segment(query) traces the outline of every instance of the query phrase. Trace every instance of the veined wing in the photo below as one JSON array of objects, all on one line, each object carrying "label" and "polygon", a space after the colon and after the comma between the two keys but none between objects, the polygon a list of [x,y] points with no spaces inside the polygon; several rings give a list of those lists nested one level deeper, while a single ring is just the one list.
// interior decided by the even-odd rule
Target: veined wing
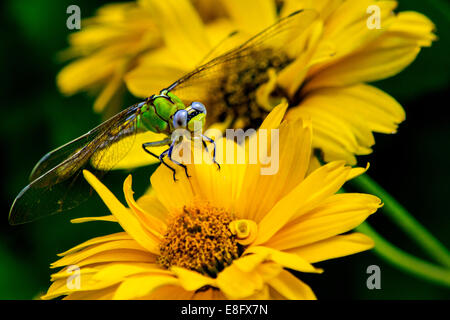
[{"label": "veined wing", "polygon": [[[200,66],[176,81],[166,89],[173,92],[187,104],[195,100],[203,102],[208,110],[208,119],[215,118],[219,112],[230,112],[237,105],[247,106],[249,102],[245,97],[253,94],[260,85],[267,81],[266,73],[269,68],[279,69],[292,62],[295,56],[295,49],[301,47],[299,40],[304,30],[308,28],[317,17],[317,13],[312,10],[304,10],[295,12],[279,21],[241,44]],[[233,33],[230,39],[226,39],[222,45],[207,56],[215,56],[217,52],[224,52],[223,48],[233,43],[233,38],[239,38],[239,33]],[[241,94],[236,94],[239,89]]]},{"label": "veined wing", "polygon": [[140,109],[136,104],[119,113],[82,136],[52,151],[43,157],[34,168],[30,176],[30,184],[23,189],[16,198],[9,213],[9,220],[10,224],[26,223],[45,216],[73,208],[89,197],[91,190],[89,186],[82,178],[80,174],[83,169],[89,167],[97,176],[109,170],[126,155],[132,146],[134,140],[129,138],[137,132],[136,119]]}]

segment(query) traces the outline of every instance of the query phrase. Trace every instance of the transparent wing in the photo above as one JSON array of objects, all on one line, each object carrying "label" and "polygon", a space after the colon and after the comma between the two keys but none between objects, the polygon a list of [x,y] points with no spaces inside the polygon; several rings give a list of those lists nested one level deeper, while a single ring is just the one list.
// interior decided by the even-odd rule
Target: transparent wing
[{"label": "transparent wing", "polygon": [[[291,62],[295,56],[295,49],[298,45],[298,39],[317,17],[317,13],[312,10],[296,11],[256,35],[243,42],[241,33],[233,33],[208,55],[208,57],[217,56],[179,79],[167,88],[188,104],[193,101],[202,101],[208,109],[208,120],[217,121],[221,113],[233,113],[240,106],[249,105],[249,98],[260,85],[267,81],[267,69],[272,68],[279,70]],[[216,56],[233,45],[234,48]],[[241,40],[240,45],[236,46],[237,40]]]},{"label": "transparent wing", "polygon": [[95,128],[84,135],[58,148],[44,156],[38,163],[33,170],[30,177],[31,182],[17,196],[11,208],[9,215],[9,224],[17,224],[29,222],[45,216],[70,209],[75,207],[88,198],[92,191],[88,184],[81,178],[81,173],[84,168],[88,168],[95,174],[99,176],[109,170],[125,156],[131,148],[134,142],[133,138],[137,131],[136,118],[139,109],[137,105],[133,105]]},{"label": "transparent wing", "polygon": [[[236,47],[236,44],[243,43],[243,41],[239,42],[238,38],[243,34],[238,30],[236,30],[231,32],[223,39],[210,50],[202,59],[198,65],[201,66],[207,63],[211,60],[220,56],[230,51]],[[246,40],[245,38],[244,41]]]}]

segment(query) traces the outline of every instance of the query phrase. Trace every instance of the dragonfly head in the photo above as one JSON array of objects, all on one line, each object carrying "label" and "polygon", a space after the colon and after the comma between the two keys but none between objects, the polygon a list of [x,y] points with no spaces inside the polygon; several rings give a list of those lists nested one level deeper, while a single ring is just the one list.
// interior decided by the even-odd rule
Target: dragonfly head
[{"label": "dragonfly head", "polygon": [[205,106],[200,102],[194,101],[196,102],[192,102],[190,106],[186,109],[188,113],[187,126],[188,130],[192,131],[190,132],[194,132],[197,130],[201,130],[205,125],[206,116],[207,112]]},{"label": "dragonfly head", "polygon": [[205,125],[206,109],[202,103],[198,102],[192,102],[190,106],[185,109],[177,110],[173,116],[173,129],[187,129],[192,132],[199,130]]}]

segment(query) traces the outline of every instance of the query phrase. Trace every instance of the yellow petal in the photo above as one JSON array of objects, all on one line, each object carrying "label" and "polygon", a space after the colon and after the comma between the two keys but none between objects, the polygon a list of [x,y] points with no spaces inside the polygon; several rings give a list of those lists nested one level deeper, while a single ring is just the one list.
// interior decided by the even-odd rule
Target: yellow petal
[{"label": "yellow petal", "polygon": [[213,300],[214,295],[213,292],[219,290],[211,289],[213,288],[206,290],[198,291],[193,294],[191,298],[193,300]]},{"label": "yellow petal", "polygon": [[48,290],[47,289],[47,293],[40,297],[40,299],[47,300],[54,299],[63,295],[66,295],[76,291],[68,289],[66,279],[61,279],[63,280],[58,280],[52,283]]},{"label": "yellow petal", "polygon": [[229,265],[231,266],[226,267],[223,271],[219,273],[216,280],[216,284],[223,293],[230,299],[240,299],[248,297],[254,294],[262,289],[264,284],[263,280],[260,274],[256,272],[245,272],[243,271],[233,264]]},{"label": "yellow petal", "polygon": [[172,267],[171,270],[177,277],[181,286],[186,290],[190,291],[194,291],[199,289],[207,285],[214,285],[215,281],[214,279],[203,275],[197,272],[177,267]]},{"label": "yellow petal", "polygon": [[169,212],[175,210],[182,208],[185,205],[191,203],[194,198],[194,193],[189,179],[185,175],[184,170],[180,170],[180,166],[174,166],[177,170],[176,177],[177,181],[174,181],[172,171],[167,168],[163,165],[159,165],[161,166],[155,171],[151,177],[151,184],[156,196]]},{"label": "yellow petal", "polygon": [[73,49],[83,49],[82,53],[88,54],[90,50],[94,50],[118,43],[123,42],[133,42],[137,44],[141,38],[148,32],[151,32],[154,36],[152,43],[156,41],[159,34],[152,20],[148,18],[148,14],[143,7],[135,3],[123,3],[119,4],[106,4],[98,9],[95,16],[91,18],[87,18],[82,21],[83,27],[81,31],[73,33],[69,35],[69,41]]},{"label": "yellow petal", "polygon": [[116,286],[112,286],[107,288],[93,291],[72,292],[67,296],[62,299],[66,300],[111,300],[116,289]]},{"label": "yellow petal", "polygon": [[171,51],[177,55],[178,60],[185,64],[190,65],[198,63],[209,50],[211,48],[201,19],[189,0],[170,0],[164,1],[148,0],[142,2],[145,7],[149,8],[153,18],[161,31],[166,45]]},{"label": "yellow petal", "polygon": [[314,209],[288,224],[269,240],[265,245],[281,250],[285,250],[301,246],[323,240],[348,231],[354,228],[363,222],[366,218],[377,210],[381,205],[380,199],[374,196],[366,194],[348,194],[337,194],[330,197]]},{"label": "yellow petal", "polygon": [[[220,165],[220,170],[217,164],[212,162],[212,147],[208,146],[209,155],[202,147],[200,142],[200,148],[187,142],[185,144],[186,148],[183,147],[183,152],[187,151],[191,153],[190,159],[186,159],[180,162],[187,163],[187,172],[190,177],[186,179],[186,172],[180,167],[172,163],[170,164],[177,170],[176,177],[179,180],[172,184],[173,176],[169,177],[167,170],[160,172],[162,165],[152,177],[152,182],[155,178],[155,174],[160,174],[157,181],[172,189],[169,194],[165,195],[162,188],[155,188],[155,193],[158,197],[161,194],[160,202],[165,203],[162,199],[174,198],[173,190],[179,190],[181,194],[179,201],[177,198],[176,202],[168,206],[172,208],[179,208],[195,199],[201,199],[212,203],[216,206],[227,210],[231,210],[240,188],[243,179],[244,165],[239,165],[224,163],[224,154],[227,154],[228,143],[232,148],[236,146],[235,143],[224,138],[217,138],[208,131],[205,133],[215,140],[216,150],[216,160]],[[173,156],[178,157],[178,151],[174,151]],[[241,145],[236,147],[238,150],[242,149]]]},{"label": "yellow petal", "polygon": [[[240,200],[236,202],[239,207],[237,210],[241,213],[241,219],[253,216],[247,210],[250,206],[254,205],[254,201],[248,198],[249,195],[255,195],[254,190],[258,185],[257,181],[261,174],[260,164],[252,165],[253,166],[246,165]],[[282,103],[274,108],[265,119],[259,128],[260,132],[263,131],[268,130],[267,139],[267,144],[270,144],[270,137],[272,133],[271,130],[278,128],[283,118],[288,106],[286,103]],[[261,146],[257,141],[257,136],[251,136],[248,145],[250,146],[254,143],[258,143],[258,155],[261,148],[266,148],[266,146]],[[243,149],[247,156],[246,163],[249,163],[248,153],[252,151],[249,146]]]},{"label": "yellow petal", "polygon": [[[212,163],[212,155],[205,152],[202,152],[188,142],[185,143],[186,147],[183,151],[191,152],[191,158],[186,161],[180,161],[185,163],[194,162],[187,165],[187,173],[191,177],[187,178],[184,169],[174,163],[168,162],[176,171],[176,182],[169,168],[162,166],[152,175],[152,183],[156,195],[160,201],[170,211],[182,208],[184,205],[189,204],[195,199],[199,199],[211,202],[216,206],[227,210],[232,211],[243,180],[245,169],[245,165],[223,163],[223,155],[227,149],[228,145],[225,138],[220,138],[216,140],[217,152],[216,160],[220,163],[220,171],[216,163]],[[243,147],[236,145],[230,140],[228,141],[232,148],[236,146],[239,151]],[[172,156],[177,157],[178,151],[175,150]],[[208,151],[211,152],[210,146]]]},{"label": "yellow petal", "polygon": [[263,287],[263,289],[250,296],[244,299],[247,300],[270,300],[270,293],[269,286],[265,284]]},{"label": "yellow petal", "polygon": [[149,294],[141,297],[138,299],[149,300],[192,300],[195,293],[184,290],[183,288],[177,285],[164,285],[154,290]]},{"label": "yellow petal", "polygon": [[416,40],[420,46],[430,46],[432,41],[436,40],[436,36],[432,32],[435,28],[435,26],[431,20],[422,14],[417,12],[411,11],[406,11],[398,13],[397,18],[393,24],[389,28],[388,32],[399,36],[404,37],[410,38]]},{"label": "yellow petal", "polygon": [[303,181],[308,168],[311,150],[312,136],[312,132],[311,122],[307,120],[296,120],[282,123],[280,127],[279,134],[279,147],[272,152],[272,162],[271,166],[279,169],[273,174],[263,175],[261,168],[267,166],[257,165],[249,165],[246,172],[240,198],[238,202],[238,212],[244,213],[247,218],[256,221],[260,221],[273,207],[278,201],[292,190]]},{"label": "yellow petal", "polygon": [[[158,254],[159,250],[158,247],[159,243],[157,239],[144,228],[130,210],[124,207],[117,199],[95,176],[88,171],[84,170],[83,173],[86,179],[99,195],[112,213],[117,219],[122,228],[136,240],[139,244],[150,252]],[[130,175],[127,179],[131,179]]]},{"label": "yellow petal", "polygon": [[112,215],[106,215],[108,216],[92,217],[86,217],[73,219],[72,218],[71,223],[80,223],[96,221],[102,221],[113,222],[117,222],[117,219]]},{"label": "yellow petal", "polygon": [[392,11],[397,5],[396,1],[386,1],[361,0],[357,1],[341,1],[341,4],[337,7],[327,20],[327,26],[330,30],[330,32],[336,33],[341,32],[351,25],[357,23],[361,20],[364,22],[364,27],[368,26],[365,24],[369,16],[367,13],[367,7],[374,4],[374,1],[380,7],[381,11],[380,13],[384,15],[389,15]]},{"label": "yellow petal", "polygon": [[266,0],[258,1],[257,5],[253,1],[243,0],[225,0],[220,3],[222,3],[238,28],[238,29],[243,30],[250,34],[255,34],[276,22],[276,10],[275,1],[271,0]]},{"label": "yellow petal", "polygon": [[153,215],[149,214],[136,203],[133,197],[133,194],[131,176],[125,180],[123,187],[125,198],[129,207],[133,210],[134,213],[139,220],[142,225],[145,226],[147,230],[160,239],[162,239],[163,235],[165,232],[167,226],[166,226],[165,222],[160,220]]},{"label": "yellow petal", "polygon": [[[362,126],[361,122],[365,122],[368,130],[384,133],[392,133],[396,132],[398,124],[405,120],[405,112],[401,105],[392,97],[383,91],[371,85],[360,84],[343,88],[334,88],[319,90],[314,93],[312,99],[316,99],[315,103],[319,105],[329,104],[329,109],[324,109],[336,113],[337,107],[341,112],[341,117],[349,122],[349,124],[355,126]],[[362,135],[357,135],[359,142],[363,143],[364,139]],[[351,113],[354,117],[353,121],[350,120]],[[331,103],[331,99],[334,99],[334,103]],[[363,146],[369,146],[368,143]]]},{"label": "yellow petal", "polygon": [[258,252],[256,251],[249,254],[245,253],[246,254],[233,261],[233,264],[242,271],[245,272],[251,272],[255,270],[258,266],[264,262],[269,255],[269,252]]},{"label": "yellow petal", "polygon": [[272,261],[281,265],[287,268],[303,272],[320,273],[323,271],[314,267],[308,262],[301,257],[297,255],[284,252],[270,248],[261,246],[252,246],[245,251],[249,253],[254,253],[267,256],[266,260]]},{"label": "yellow petal", "polygon": [[264,262],[266,263],[260,264],[257,268],[257,272],[259,272],[265,282],[279,275],[281,271],[285,270],[284,269],[283,266],[277,263],[269,261]]},{"label": "yellow petal", "polygon": [[88,57],[76,60],[63,68],[57,76],[57,83],[60,90],[63,94],[70,95],[93,85],[105,79],[113,73],[117,65],[120,64],[120,58],[111,58],[100,54],[96,54]]},{"label": "yellow petal", "polygon": [[[289,97],[293,98],[295,94],[303,83],[308,71],[313,63],[318,63],[318,61],[322,60],[324,55],[326,60],[330,55],[329,50],[321,49],[321,37],[323,29],[323,21],[318,20],[308,27],[307,31],[302,34],[299,39],[295,39],[296,45],[299,49],[294,50],[290,49],[289,51],[293,51],[290,56],[296,57],[294,61],[280,72],[278,78],[278,83],[287,93]],[[329,49],[326,45],[325,48]]]},{"label": "yellow petal", "polygon": [[294,249],[288,250],[289,253],[296,254],[300,256],[309,262],[313,263],[345,256],[368,250],[374,247],[374,243],[372,239],[365,235],[360,233],[350,233],[352,234],[336,236],[325,240],[320,241]]},{"label": "yellow petal", "polygon": [[345,1],[341,0],[284,0],[281,10],[280,16],[286,16],[297,10],[302,9],[314,9],[319,12],[322,19],[325,20],[329,17],[330,14],[336,11],[336,8],[340,6]]},{"label": "yellow petal", "polygon": [[116,286],[112,286],[107,288],[93,291],[82,291],[72,292],[67,296],[62,299],[65,300],[111,300],[116,290]]},{"label": "yellow petal", "polygon": [[[200,64],[206,63],[212,59],[217,57],[235,48],[239,45],[243,43],[247,38],[243,34],[239,33],[235,33],[236,29],[236,26],[233,21],[227,18],[219,18],[209,22],[206,26],[206,31],[210,44],[211,42],[212,47],[211,51],[203,58]],[[216,6],[221,4],[214,3],[215,7]]]},{"label": "yellow petal", "polygon": [[396,37],[394,34],[385,34],[369,45],[358,51],[342,59],[318,73],[310,80],[304,88],[305,93],[317,88],[353,85],[362,82],[369,82],[383,79],[394,75],[400,72],[412,62],[420,51],[420,48],[414,40]]},{"label": "yellow petal", "polygon": [[269,281],[270,286],[276,290],[281,295],[288,299],[295,300],[315,300],[316,298],[313,292],[310,287],[297,278],[287,271],[282,271],[279,276]]},{"label": "yellow petal", "polygon": [[[198,198],[208,201],[216,206],[224,209],[230,212],[235,210],[233,210],[242,181],[244,174],[244,170],[243,165],[222,164],[219,171],[216,164],[210,163],[205,164],[189,165],[188,170],[189,174],[193,176],[190,179],[191,184],[197,198]],[[220,148],[220,143],[216,145]]]},{"label": "yellow petal", "polygon": [[103,88],[101,92],[96,99],[93,107],[95,112],[101,113],[105,108],[111,101],[116,96],[120,95],[124,87],[123,82],[124,71],[127,66],[125,61],[119,64],[113,74],[110,78],[107,83]]},{"label": "yellow petal", "polygon": [[278,202],[264,217],[258,225],[258,236],[254,243],[256,245],[263,243],[268,240],[290,220],[300,216],[312,208],[319,204],[325,199],[338,191],[341,186],[346,182],[346,178],[349,174],[350,168],[344,166],[344,162],[333,162],[321,167],[308,176],[305,180],[296,187],[287,195]]},{"label": "yellow petal", "polygon": [[120,240],[131,240],[133,239],[130,235],[125,232],[120,232],[116,233],[103,236],[93,238],[78,245],[62,253],[58,254],[58,256],[64,256],[75,252],[93,245]]},{"label": "yellow petal", "polygon": [[285,114],[288,107],[288,103],[282,103],[275,107],[274,107],[272,111],[268,114],[259,128],[259,130],[267,130],[274,129],[278,128]]},{"label": "yellow petal", "polygon": [[186,65],[181,64],[180,62],[168,48],[162,48],[160,49],[156,49],[142,56],[137,66],[125,76],[125,80],[127,87],[133,95],[140,97],[147,97],[153,94],[159,93],[162,89],[167,87],[179,78],[194,68],[196,62]]},{"label": "yellow petal", "polygon": [[[345,159],[347,162],[354,157],[352,156],[359,151],[359,146],[354,133],[352,131],[352,127],[342,120],[338,114],[330,113],[322,110],[318,104],[305,101],[305,103],[293,109],[289,114],[289,119],[297,119],[310,118],[313,124],[313,144],[315,148],[319,148],[323,151],[327,161],[332,161],[329,156],[330,152],[328,145],[318,143],[325,139],[337,147],[338,150],[342,150],[342,155],[339,160]],[[343,157],[347,152],[349,157]]]},{"label": "yellow petal", "polygon": [[405,118],[405,112],[398,102],[387,94],[375,87],[363,84],[353,86],[332,88],[326,88],[315,90],[309,93],[299,106],[292,109],[287,115],[287,119],[310,118],[313,124],[313,144],[315,148],[319,148],[324,152],[325,160],[329,161],[344,159],[351,164],[356,163],[353,154],[366,154],[371,151],[370,147],[375,143],[372,132],[395,133],[398,126]]},{"label": "yellow petal", "polygon": [[92,245],[85,249],[65,255],[65,256],[55,262],[51,264],[51,268],[62,267],[60,266],[71,265],[76,264],[92,256],[102,252],[106,252],[111,250],[122,249],[128,249],[142,251],[146,251],[143,247],[138,244],[134,239],[130,240],[121,240],[111,241],[94,245]]},{"label": "yellow petal", "polygon": [[96,273],[92,275],[91,281],[96,281],[117,282],[129,277],[135,275],[143,273],[151,273],[155,275],[165,275],[170,276],[171,272],[165,269],[162,269],[159,265],[155,264],[140,263],[132,262],[127,263],[125,262],[120,262],[111,264],[102,268]]},{"label": "yellow petal", "polygon": [[[57,281],[62,279],[65,280],[71,275],[73,274],[73,268],[72,270],[67,267],[66,267],[55,273],[51,275],[51,280],[53,281]],[[85,275],[90,274],[90,275],[94,274],[98,272],[98,268],[92,267],[90,267],[80,268],[79,273],[81,275]]]},{"label": "yellow petal", "polygon": [[84,267],[89,265],[109,263],[120,262],[129,262],[152,263],[156,263],[156,256],[152,254],[145,250],[139,250],[124,248],[120,248],[116,249],[110,249],[105,251],[101,251],[86,258],[77,262],[76,265],[79,267]]},{"label": "yellow petal", "polygon": [[370,164],[368,162],[365,168],[360,167],[356,167],[352,168],[347,178],[347,180],[350,180],[355,178],[365,173],[369,168]]},{"label": "yellow petal", "polygon": [[151,294],[155,290],[163,286],[170,285],[176,285],[179,283],[178,279],[172,276],[167,276],[147,274],[142,274],[144,275],[139,275],[128,278],[122,282],[116,291],[114,295],[113,299],[118,300],[127,300],[140,298],[147,295]]},{"label": "yellow petal", "polygon": [[162,221],[166,221],[168,212],[167,211],[167,210],[163,205],[157,198],[153,188],[150,187],[148,191],[142,196],[137,200],[137,203],[144,211]]},{"label": "yellow petal", "polygon": [[[325,161],[328,162],[339,160],[343,160],[350,165],[355,165],[357,162],[356,158],[353,152],[348,151],[343,145],[336,141],[336,137],[331,136],[323,131],[319,131],[316,124],[316,128],[313,140],[313,148],[321,151]],[[370,148],[366,149],[360,148],[358,154],[362,155],[369,154],[373,151]]]},{"label": "yellow petal", "polygon": [[[380,20],[382,23],[382,27],[373,29],[366,27],[370,16],[367,12],[367,8],[375,3],[371,0],[361,0],[359,1],[347,1],[342,3],[333,13],[325,23],[325,27],[318,52],[322,51],[324,46],[329,46],[333,47],[334,54],[322,63],[320,63],[312,68],[309,73],[309,77],[314,74],[319,70],[326,68],[348,54],[356,51],[372,42],[385,33],[388,28],[394,23],[395,17],[391,11],[397,6],[396,1],[377,1],[376,4],[380,11]],[[313,60],[317,60],[316,56]]]},{"label": "yellow petal", "polygon": [[[145,274],[146,278],[157,277],[170,277],[170,271],[159,269],[154,265],[150,264],[120,263],[97,267],[98,271],[99,272],[89,273],[80,272],[80,288],[73,288],[67,285],[67,280],[63,279],[55,282],[50,288],[47,294],[44,298],[49,298],[69,294],[73,292],[88,291],[100,290],[117,284],[123,281],[129,277],[137,277],[141,274]],[[69,272],[67,276],[72,275]]]}]

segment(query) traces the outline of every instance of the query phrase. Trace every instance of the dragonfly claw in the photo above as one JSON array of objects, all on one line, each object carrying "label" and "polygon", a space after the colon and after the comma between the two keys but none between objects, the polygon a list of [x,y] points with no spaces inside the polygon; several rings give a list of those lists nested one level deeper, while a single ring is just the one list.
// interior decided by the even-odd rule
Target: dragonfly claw
[{"label": "dragonfly claw", "polygon": [[186,167],[184,167],[186,176],[188,178],[192,177],[189,175]]}]

